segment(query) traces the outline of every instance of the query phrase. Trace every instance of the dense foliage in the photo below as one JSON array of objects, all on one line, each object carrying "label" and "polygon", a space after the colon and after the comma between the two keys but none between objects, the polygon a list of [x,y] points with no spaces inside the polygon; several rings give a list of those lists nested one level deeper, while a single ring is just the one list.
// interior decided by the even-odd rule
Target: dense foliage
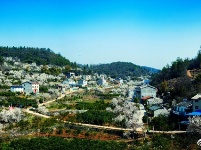
[{"label": "dense foliage", "polygon": [[40,138],[24,139],[20,139],[12,141],[7,145],[2,145],[2,150],[4,146],[4,149],[12,149],[19,150],[17,149],[24,150],[28,150],[26,149],[33,150],[39,149],[44,150],[68,150],[87,150],[94,149],[115,150],[122,150],[127,148],[127,147],[126,143],[117,142],[111,141],[100,141],[81,139],[65,139],[58,137],[54,137],[46,138],[38,137]]},{"label": "dense foliage", "polygon": [[77,117],[76,118],[78,122],[81,122],[91,124],[102,125],[107,124],[111,124],[112,122],[113,114],[114,113],[105,111],[97,110],[89,110],[83,113],[77,114]]},{"label": "dense foliage", "polygon": [[197,56],[193,59],[187,59],[177,58],[177,60],[171,63],[173,64],[169,65],[168,65],[162,69],[159,73],[153,75],[151,84],[159,89],[159,94],[161,93],[165,93],[170,92],[173,97],[173,98],[178,97],[185,97],[189,98],[196,94],[197,93],[201,92],[200,90],[201,84],[201,80],[199,72],[198,75],[194,76],[194,80],[193,80],[187,76],[187,70],[195,70],[195,69],[199,70],[201,66],[201,51],[198,51]]},{"label": "dense foliage", "polygon": [[46,86],[40,85],[39,89],[40,93],[47,93],[48,91],[48,87]]},{"label": "dense foliage", "polygon": [[6,106],[7,107],[11,105],[15,107],[23,107],[30,106],[37,107],[37,103],[36,100],[30,100],[26,98],[17,97],[13,96],[14,97],[11,97],[6,100],[4,100],[0,101],[0,105],[2,106]]},{"label": "dense foliage", "polygon": [[96,101],[93,103],[82,102],[78,102],[76,105],[76,109],[81,110],[81,109],[94,110],[104,110],[108,107],[109,107],[110,104],[105,102],[106,101],[101,100],[100,101]]},{"label": "dense foliage", "polygon": [[67,59],[59,54],[56,54],[48,48],[49,49],[44,48],[40,48],[24,47],[0,47],[0,56],[6,57],[10,57],[17,58],[21,60],[21,62],[28,63],[34,63],[34,62],[38,65],[46,65],[50,64],[54,65],[63,66],[67,65],[73,67],[71,68],[75,68],[76,66],[76,64],[71,62]]},{"label": "dense foliage", "polygon": [[148,125],[150,125],[152,129],[160,131],[168,131],[177,129],[174,127],[178,126],[178,124],[179,120],[178,122],[175,118],[173,118],[170,116],[167,117],[162,115],[157,116],[159,117],[155,117],[150,121],[152,122]]},{"label": "dense foliage", "polygon": [[139,76],[149,74],[149,72],[148,70],[144,68],[139,66],[132,63],[126,62],[115,62],[108,64],[92,65],[89,67],[85,69],[89,69],[91,70],[95,73],[101,74],[102,73],[107,74],[105,75],[110,75],[110,76],[115,78],[117,77],[124,78],[128,76]]}]

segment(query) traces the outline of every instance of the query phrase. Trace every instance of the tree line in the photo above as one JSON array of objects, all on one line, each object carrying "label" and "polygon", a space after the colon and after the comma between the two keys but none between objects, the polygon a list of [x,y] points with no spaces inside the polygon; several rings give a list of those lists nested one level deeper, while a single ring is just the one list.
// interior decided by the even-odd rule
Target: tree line
[{"label": "tree line", "polygon": [[[5,47],[1,46],[0,49],[0,56],[5,57],[10,57],[17,58],[21,60],[21,62],[26,63],[34,63],[34,62],[38,65],[48,65],[50,64],[60,66],[69,66],[76,69],[77,65],[78,64],[71,62],[60,54],[56,54],[51,50],[48,48],[42,48],[24,47]],[[0,62],[2,62],[3,61],[1,57]]]},{"label": "tree line", "polygon": [[91,72],[100,74],[105,73],[103,74],[109,75],[114,78],[121,78],[125,79],[128,76],[132,76],[130,77],[137,76],[145,75],[149,74],[149,70],[145,68],[134,64],[129,62],[112,62],[114,63],[106,64],[93,65],[87,66],[89,65],[83,66],[83,67],[86,73]]},{"label": "tree line", "polygon": [[201,50],[199,50],[196,57],[192,59],[187,58],[185,59],[179,58],[179,57],[174,61],[173,61],[171,65],[166,65],[159,73],[155,74],[152,75],[152,79],[151,84],[159,89],[159,94],[161,93],[165,93],[170,92],[173,97],[185,97],[189,98],[196,94],[197,93],[201,92],[200,90],[201,84],[201,76],[199,73],[192,81],[187,75],[187,70],[200,69],[201,67]]},{"label": "tree line", "polygon": [[33,150],[39,149],[44,150],[62,150],[60,149],[67,150],[85,150],[94,149],[117,150],[122,150],[127,148],[127,147],[126,143],[121,142],[109,141],[101,141],[82,139],[66,139],[59,137],[52,137],[48,138],[40,137],[36,137],[38,138],[24,139],[20,139],[14,140],[9,143],[7,143],[1,144],[1,148],[4,149],[14,149],[19,150],[17,149],[24,150],[28,150],[26,149]]}]

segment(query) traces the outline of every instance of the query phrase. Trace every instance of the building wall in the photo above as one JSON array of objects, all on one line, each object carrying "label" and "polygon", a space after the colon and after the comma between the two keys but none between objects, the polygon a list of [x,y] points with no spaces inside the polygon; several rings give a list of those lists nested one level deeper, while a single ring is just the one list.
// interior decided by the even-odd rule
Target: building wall
[{"label": "building wall", "polygon": [[33,92],[32,89],[32,85],[30,83],[26,82],[27,83],[23,83],[22,85],[24,89],[24,92],[27,94],[29,94]]},{"label": "building wall", "polygon": [[145,96],[149,96],[156,97],[156,90],[150,87],[145,87],[147,88],[142,88],[141,91],[141,98]]},{"label": "building wall", "polygon": [[35,93],[39,93],[39,84],[37,83],[32,83],[32,92]]},{"label": "building wall", "polygon": [[138,99],[142,99],[140,98],[147,96],[156,97],[156,89],[152,87],[148,86],[144,87],[140,88],[142,87],[137,87],[135,91],[135,95]]},{"label": "building wall", "polygon": [[21,88],[11,87],[11,92],[18,92],[22,93],[24,90],[25,89]]},{"label": "building wall", "polygon": [[99,85],[107,85],[107,83],[105,79],[102,78],[98,80],[97,83]]},{"label": "building wall", "polygon": [[35,83],[28,82],[24,82],[22,85],[24,89],[24,91],[26,94],[35,93],[39,93],[39,84]]},{"label": "building wall", "polygon": [[[199,98],[197,103],[196,100],[192,100],[193,111],[195,111],[199,109],[201,110],[201,98],[200,100]],[[195,109],[196,106],[198,106],[198,109]]]},{"label": "building wall", "polygon": [[79,80],[78,83],[79,86],[87,86],[87,81],[83,80]]}]

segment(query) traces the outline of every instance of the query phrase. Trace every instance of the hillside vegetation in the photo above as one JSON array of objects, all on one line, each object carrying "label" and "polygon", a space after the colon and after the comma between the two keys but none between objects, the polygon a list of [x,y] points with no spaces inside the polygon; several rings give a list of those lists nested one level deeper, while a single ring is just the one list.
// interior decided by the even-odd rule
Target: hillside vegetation
[{"label": "hillside vegetation", "polygon": [[1,45],[0,50],[0,56],[5,57],[10,57],[17,58],[21,60],[21,62],[26,63],[34,63],[34,62],[38,65],[46,65],[50,64],[60,66],[65,66],[67,65],[73,67],[73,68],[76,67],[76,63],[73,63],[71,62],[67,59],[59,54],[55,54],[53,51],[48,48],[42,48],[24,47],[2,47]]},{"label": "hillside vegetation", "polygon": [[159,93],[165,93],[170,92],[173,97],[173,98],[184,97],[190,98],[191,97],[197,93],[201,92],[201,73],[199,70],[201,66],[201,50],[199,50],[195,58],[191,59],[186,58],[186,59],[179,58],[170,65],[165,66],[159,73],[153,75],[151,84],[155,86],[159,89]]},{"label": "hillside vegetation", "polygon": [[92,65],[88,68],[91,70],[95,73],[95,72],[99,74],[103,73],[107,75],[111,75],[110,76],[115,78],[117,77],[124,78],[128,76],[137,76],[146,75],[150,73],[148,69],[142,67],[129,62],[112,62],[114,63],[106,64]]}]

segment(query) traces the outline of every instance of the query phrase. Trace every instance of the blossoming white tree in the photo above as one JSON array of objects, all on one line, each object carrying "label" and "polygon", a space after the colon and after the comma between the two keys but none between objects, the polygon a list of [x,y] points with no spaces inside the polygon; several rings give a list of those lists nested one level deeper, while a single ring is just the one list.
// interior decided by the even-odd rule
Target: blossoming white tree
[{"label": "blossoming white tree", "polygon": [[201,117],[199,116],[194,116],[192,117],[193,118],[189,117],[189,121],[190,123],[187,130],[191,132],[196,132],[201,133]]},{"label": "blossoming white tree", "polygon": [[108,108],[105,110],[110,111],[116,114],[116,117],[114,119],[115,122],[120,122],[124,121],[126,127],[129,128],[135,129],[143,126],[143,125],[139,120],[139,113],[140,113],[139,109],[138,104],[131,102],[125,101],[124,98],[118,97],[120,98],[113,98],[112,103],[112,108]]},{"label": "blossoming white tree", "polygon": [[12,109],[8,109],[10,110],[3,109],[0,113],[0,120],[3,122],[8,123],[19,122],[21,119],[22,121],[22,119],[24,115],[20,108],[16,108]]},{"label": "blossoming white tree", "polygon": [[41,106],[37,108],[38,112],[45,115],[49,112],[47,108],[45,106]]}]

